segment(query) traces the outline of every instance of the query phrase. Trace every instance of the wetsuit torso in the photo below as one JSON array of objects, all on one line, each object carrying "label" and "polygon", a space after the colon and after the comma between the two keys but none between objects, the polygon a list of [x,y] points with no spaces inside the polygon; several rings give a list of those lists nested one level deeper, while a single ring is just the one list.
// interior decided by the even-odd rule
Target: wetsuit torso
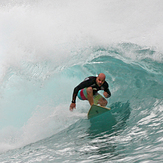
[{"label": "wetsuit torso", "polygon": [[99,90],[103,90],[108,93],[108,97],[112,96],[111,95],[111,93],[108,87],[109,87],[108,83],[106,81],[102,84],[104,85],[99,86],[97,85],[96,80],[97,77],[93,76],[89,76],[91,77],[88,77],[82,82],[80,84],[74,88],[73,96],[72,98],[72,102],[75,103],[77,94],[78,94],[78,91],[84,88],[91,87],[93,88],[93,95],[95,95]]}]

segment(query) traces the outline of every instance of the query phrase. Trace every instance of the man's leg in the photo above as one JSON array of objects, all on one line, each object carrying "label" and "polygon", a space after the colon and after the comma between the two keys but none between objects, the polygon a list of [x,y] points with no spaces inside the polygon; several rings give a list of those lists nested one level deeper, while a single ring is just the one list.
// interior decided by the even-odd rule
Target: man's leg
[{"label": "man's leg", "polygon": [[106,99],[102,97],[102,98],[99,99],[97,103],[98,104],[100,104],[102,106],[106,106],[107,104],[107,100]]},{"label": "man's leg", "polygon": [[98,93],[93,97],[93,91],[92,87],[89,87],[86,89],[87,93],[87,98],[91,106],[95,103],[96,104],[100,104],[102,106],[106,106],[107,104],[107,100]]},{"label": "man's leg", "polygon": [[91,106],[94,104],[93,95],[93,91],[92,87],[88,87],[86,91],[87,91],[87,97],[89,102]]},{"label": "man's leg", "polygon": [[96,104],[100,104],[102,106],[106,106],[107,104],[107,100],[98,93],[95,95],[94,96],[94,103]]}]

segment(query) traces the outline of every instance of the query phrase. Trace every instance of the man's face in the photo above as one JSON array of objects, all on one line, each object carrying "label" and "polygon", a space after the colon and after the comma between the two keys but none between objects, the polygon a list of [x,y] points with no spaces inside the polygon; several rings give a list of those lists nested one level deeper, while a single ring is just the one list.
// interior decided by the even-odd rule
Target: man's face
[{"label": "man's face", "polygon": [[96,79],[96,82],[98,86],[104,85],[102,84],[105,82],[105,78],[103,77],[99,77],[99,75]]}]

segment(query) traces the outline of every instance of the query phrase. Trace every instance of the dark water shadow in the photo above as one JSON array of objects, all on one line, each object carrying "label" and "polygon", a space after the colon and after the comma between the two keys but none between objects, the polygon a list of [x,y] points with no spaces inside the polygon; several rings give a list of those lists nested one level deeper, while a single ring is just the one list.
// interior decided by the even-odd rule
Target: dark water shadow
[{"label": "dark water shadow", "polygon": [[113,114],[115,118],[117,122],[117,123],[115,127],[116,130],[120,130],[124,128],[122,127],[124,127],[126,123],[129,118],[131,111],[130,104],[128,100],[126,103],[124,103],[118,102],[114,103],[110,106],[111,108],[112,116]]},{"label": "dark water shadow", "polygon": [[90,139],[89,145],[96,147],[98,149],[91,152],[91,155],[106,155],[104,156],[106,157],[97,159],[97,162],[102,162],[107,160],[118,155],[116,152],[116,149],[117,145],[114,141],[114,136],[116,136],[122,132],[126,124],[127,118],[128,120],[131,112],[131,110],[129,102],[124,103],[118,102],[116,102],[109,107],[111,107],[111,111],[109,111],[103,114],[89,120],[90,122],[90,126],[86,131],[89,141]]}]

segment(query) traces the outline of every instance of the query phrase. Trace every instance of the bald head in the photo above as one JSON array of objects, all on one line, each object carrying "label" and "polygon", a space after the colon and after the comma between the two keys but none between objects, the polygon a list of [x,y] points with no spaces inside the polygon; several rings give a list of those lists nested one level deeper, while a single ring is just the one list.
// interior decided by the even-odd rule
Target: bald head
[{"label": "bald head", "polygon": [[105,81],[105,74],[101,73],[100,73],[96,79],[96,82],[98,86],[101,86]]},{"label": "bald head", "polygon": [[104,80],[105,80],[105,74],[103,73],[101,73],[97,76],[100,78]]}]

